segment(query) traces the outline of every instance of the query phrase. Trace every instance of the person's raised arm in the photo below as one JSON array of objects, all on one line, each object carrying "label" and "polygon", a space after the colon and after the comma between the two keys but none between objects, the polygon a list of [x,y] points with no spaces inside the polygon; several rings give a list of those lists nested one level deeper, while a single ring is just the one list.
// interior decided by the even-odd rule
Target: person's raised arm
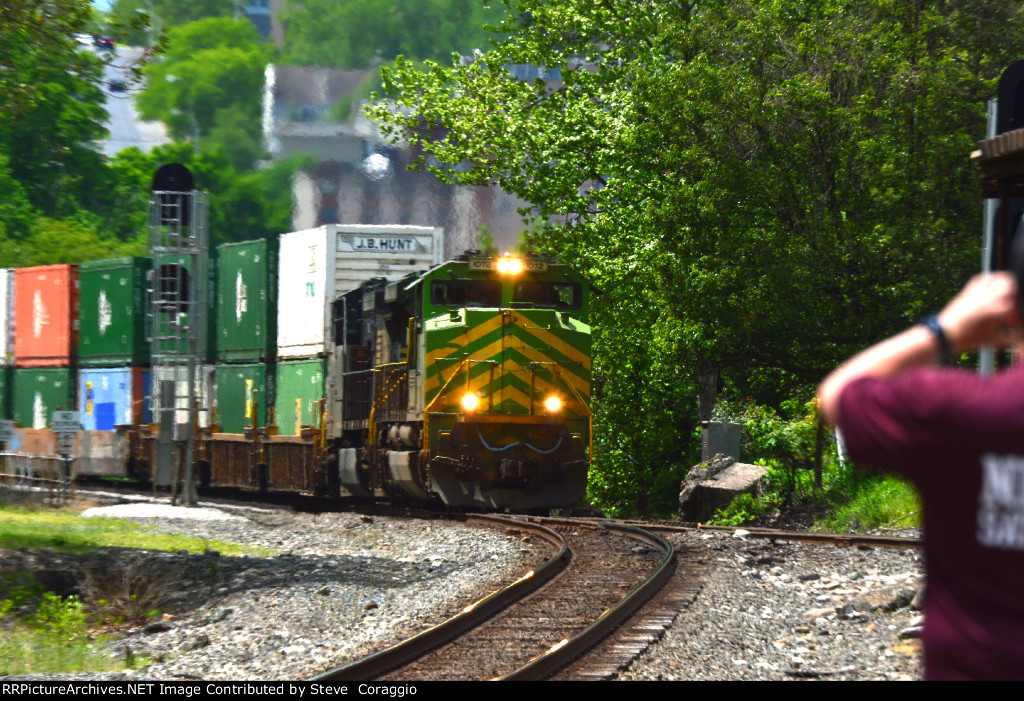
[{"label": "person's raised arm", "polygon": [[1012,273],[1000,272],[974,276],[937,317],[939,331],[921,324],[877,344],[856,355],[830,374],[818,388],[819,405],[822,418],[832,424],[840,423],[839,398],[843,390],[851,381],[865,376],[876,377],[894,376],[912,368],[938,362],[945,352],[955,354],[983,345],[1008,347],[1021,338],[1020,319],[1017,309],[1016,284]]}]

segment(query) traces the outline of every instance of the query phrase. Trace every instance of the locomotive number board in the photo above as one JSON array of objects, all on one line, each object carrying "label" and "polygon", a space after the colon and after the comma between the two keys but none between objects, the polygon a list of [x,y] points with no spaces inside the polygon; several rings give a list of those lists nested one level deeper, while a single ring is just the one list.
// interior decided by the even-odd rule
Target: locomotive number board
[{"label": "locomotive number board", "polygon": [[[496,270],[497,266],[498,258],[472,259],[469,262],[469,270],[474,271],[491,271]],[[530,259],[523,259],[523,270],[531,272],[544,272],[548,270],[548,263],[545,261]]]}]

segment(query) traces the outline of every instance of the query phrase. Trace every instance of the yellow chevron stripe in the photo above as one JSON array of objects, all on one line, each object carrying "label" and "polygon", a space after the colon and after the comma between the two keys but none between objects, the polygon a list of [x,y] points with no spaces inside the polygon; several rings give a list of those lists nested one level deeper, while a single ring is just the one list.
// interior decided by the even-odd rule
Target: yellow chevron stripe
[{"label": "yellow chevron stripe", "polygon": [[[499,403],[509,397],[525,408],[529,406],[529,394],[511,385],[501,383],[502,375],[516,374],[524,384],[529,384],[531,371],[513,361],[507,361],[502,371],[495,376],[496,392],[495,403]],[[565,399],[570,401],[574,398],[567,392],[562,381],[554,376],[550,381],[539,375],[535,378],[534,387],[538,395],[556,392]],[[572,385],[584,400],[590,399],[590,384],[575,375],[563,371],[561,375]],[[469,383],[470,391],[477,392],[481,390],[488,391],[490,384],[490,374],[486,372],[472,378]],[[466,382],[460,378],[455,380],[446,393],[454,398],[460,398],[466,390]]]},{"label": "yellow chevron stripe", "polygon": [[480,338],[501,328],[501,317],[499,316],[489,320],[480,326],[463,333],[448,341],[445,345],[428,352],[426,356],[425,367],[428,374],[432,373],[432,365],[439,359],[460,356],[465,353],[467,347]]},{"label": "yellow chevron stripe", "polygon": [[[590,385],[588,381],[578,376],[570,370],[561,365],[561,374],[583,397],[589,397],[590,391]],[[502,342],[499,340],[474,353],[470,357],[481,360],[500,358],[502,351]],[[525,373],[525,382],[529,382],[530,369],[513,360],[509,359],[496,368],[498,374],[519,373]],[[541,350],[525,346],[512,346],[516,351],[534,362],[550,362],[550,357]],[[429,393],[440,387],[447,378],[443,379],[440,372],[428,377],[424,390]]]},{"label": "yellow chevron stripe", "polygon": [[519,325],[524,331],[538,339],[541,343],[550,347],[558,351],[571,360],[578,362],[584,369],[591,370],[591,358],[578,349],[572,346],[548,330],[535,327],[526,328],[522,325]]}]

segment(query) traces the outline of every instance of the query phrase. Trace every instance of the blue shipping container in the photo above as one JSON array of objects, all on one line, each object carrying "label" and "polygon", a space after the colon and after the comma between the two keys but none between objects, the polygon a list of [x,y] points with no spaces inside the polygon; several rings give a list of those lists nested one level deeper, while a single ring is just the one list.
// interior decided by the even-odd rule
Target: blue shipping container
[{"label": "blue shipping container", "polygon": [[116,425],[138,422],[147,423],[152,421],[148,403],[142,400],[150,395],[151,374],[149,369],[137,367],[116,368],[80,368],[78,378],[78,407],[82,424],[85,430],[114,430]]}]

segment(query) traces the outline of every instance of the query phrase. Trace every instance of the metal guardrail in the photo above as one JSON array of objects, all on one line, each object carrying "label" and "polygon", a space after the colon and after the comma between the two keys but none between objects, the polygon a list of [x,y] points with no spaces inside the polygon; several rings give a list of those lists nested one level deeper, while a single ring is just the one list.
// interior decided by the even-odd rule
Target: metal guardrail
[{"label": "metal guardrail", "polygon": [[0,488],[19,490],[26,490],[42,487],[49,489],[49,498],[67,501],[70,497],[70,492],[74,477],[73,460],[57,455],[39,455],[5,451],[0,451]]}]

